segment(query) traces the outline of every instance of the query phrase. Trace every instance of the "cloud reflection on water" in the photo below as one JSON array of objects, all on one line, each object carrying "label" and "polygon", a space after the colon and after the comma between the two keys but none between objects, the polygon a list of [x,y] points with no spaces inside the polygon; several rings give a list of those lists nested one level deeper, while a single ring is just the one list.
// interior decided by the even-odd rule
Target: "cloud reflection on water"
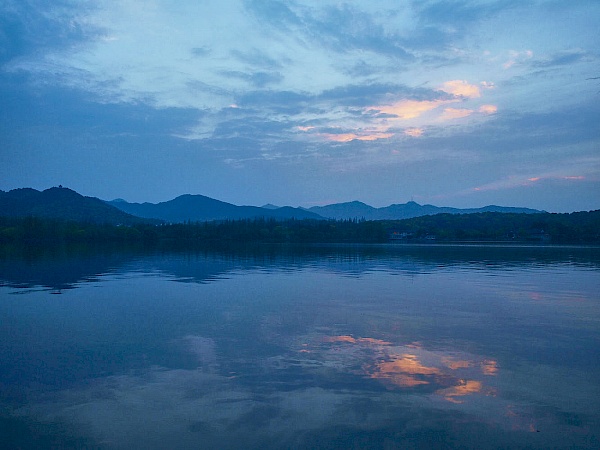
[{"label": "cloud reflection on water", "polygon": [[[389,342],[379,339],[342,335],[340,336],[325,336],[320,350],[326,360],[329,353],[337,353],[333,359],[340,360],[339,355],[346,353],[347,359],[345,367],[353,367],[360,364],[366,377],[380,381],[387,389],[406,389],[429,386],[435,395],[439,395],[449,402],[461,403],[466,400],[457,398],[474,394],[491,395],[495,389],[485,387],[483,380],[486,376],[496,376],[498,372],[498,363],[494,360],[470,355],[426,350],[418,343],[401,346],[394,346]],[[358,346],[362,350],[358,352],[350,346]],[[343,370],[344,364],[336,366]],[[333,346],[327,344],[338,344]]]}]

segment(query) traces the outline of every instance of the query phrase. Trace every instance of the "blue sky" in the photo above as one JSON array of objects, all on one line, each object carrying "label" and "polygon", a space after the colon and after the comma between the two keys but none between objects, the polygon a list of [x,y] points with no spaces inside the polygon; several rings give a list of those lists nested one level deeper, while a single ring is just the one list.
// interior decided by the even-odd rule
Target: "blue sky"
[{"label": "blue sky", "polygon": [[440,206],[473,207],[495,204],[565,212],[600,209],[600,4],[597,0],[543,1],[492,0],[454,1],[402,1],[154,0],[14,0],[0,0],[0,190],[27,187],[42,189],[61,184],[86,195],[140,202],[164,201],[185,193],[201,194],[237,204],[310,206],[357,200],[379,207],[411,200]]}]

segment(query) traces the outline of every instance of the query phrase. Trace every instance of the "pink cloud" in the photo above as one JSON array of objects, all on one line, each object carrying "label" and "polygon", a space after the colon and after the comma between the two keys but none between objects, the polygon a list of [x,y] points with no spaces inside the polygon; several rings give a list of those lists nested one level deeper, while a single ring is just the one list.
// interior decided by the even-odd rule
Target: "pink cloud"
[{"label": "pink cloud", "polygon": [[444,83],[440,89],[440,90],[457,96],[469,98],[479,98],[481,95],[479,87],[477,85],[473,85],[464,80],[452,80]]},{"label": "pink cloud", "polygon": [[376,133],[372,134],[360,135],[353,133],[347,133],[337,134],[325,133],[320,135],[326,138],[326,140],[336,142],[349,142],[354,140],[367,141],[373,141],[381,139],[386,139],[395,135],[392,133]]},{"label": "pink cloud", "polygon": [[495,105],[491,105],[487,104],[489,105],[483,105],[479,108],[479,112],[483,114],[489,115],[494,114],[497,112],[497,106]]},{"label": "pink cloud", "polygon": [[425,113],[445,104],[454,102],[457,100],[442,100],[426,101],[406,100],[402,100],[391,105],[374,106],[367,109],[379,111],[379,112],[396,116],[397,119],[404,120],[413,119],[418,117]]}]

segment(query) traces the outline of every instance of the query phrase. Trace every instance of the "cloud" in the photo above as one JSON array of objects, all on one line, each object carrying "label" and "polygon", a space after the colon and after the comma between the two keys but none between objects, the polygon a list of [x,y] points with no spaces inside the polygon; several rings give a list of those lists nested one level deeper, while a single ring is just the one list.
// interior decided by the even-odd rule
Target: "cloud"
[{"label": "cloud", "polygon": [[457,108],[445,108],[442,115],[441,114],[440,119],[444,121],[449,120],[458,119],[467,117],[473,114],[475,112],[471,109]]},{"label": "cloud", "polygon": [[404,134],[411,137],[420,137],[423,135],[424,131],[422,128],[409,128],[404,130]]},{"label": "cloud", "polygon": [[473,188],[473,191],[481,192],[488,191],[495,191],[530,186],[539,183],[551,181],[557,181],[576,182],[585,181],[586,177],[582,175],[578,175],[544,174],[545,175],[533,176],[529,176],[524,175],[516,176],[514,175],[482,185]]},{"label": "cloud", "polygon": [[501,65],[504,69],[508,69],[512,67],[517,64],[520,64],[529,60],[533,58],[533,51],[530,50],[518,51],[511,50],[509,53],[509,59]]},{"label": "cloud", "polygon": [[377,111],[381,113],[388,114],[395,119],[402,120],[407,120],[417,118],[428,112],[433,110],[445,104],[454,102],[454,100],[402,100],[389,105],[373,106],[367,109],[370,111]]},{"label": "cloud", "polygon": [[468,98],[479,98],[481,94],[479,86],[471,84],[464,80],[452,80],[444,83],[440,89],[441,90],[456,96]]},{"label": "cloud", "polygon": [[283,2],[275,0],[248,0],[244,2],[247,10],[271,26],[276,26],[287,31],[292,26],[302,25],[302,21],[298,15],[286,4]]},{"label": "cloud", "polygon": [[210,55],[211,51],[210,47],[205,46],[201,46],[203,47],[195,47],[190,50],[193,55],[197,57],[204,57]]},{"label": "cloud", "polygon": [[230,53],[232,57],[243,63],[253,67],[257,67],[267,69],[282,69],[285,61],[272,57],[266,52],[256,49],[244,51],[237,49],[233,49]]},{"label": "cloud", "polygon": [[375,102],[383,102],[391,96],[398,97],[427,98],[437,95],[433,91],[421,88],[413,88],[403,84],[393,83],[377,83],[370,82],[362,84],[349,84],[337,86],[333,88],[325,90],[315,97],[315,101],[320,101],[335,102],[347,106],[365,107],[371,105]]},{"label": "cloud", "polygon": [[283,79],[283,75],[278,72],[254,72],[250,73],[238,71],[225,71],[221,74],[227,77],[240,79],[248,82],[252,86],[258,88],[264,88],[265,86],[279,84]]},{"label": "cloud", "polygon": [[326,140],[336,142],[349,142],[354,140],[365,141],[373,141],[381,139],[387,139],[394,136],[394,133],[374,133],[357,134],[353,133],[342,133],[338,134],[324,133],[319,135],[324,136]]},{"label": "cloud", "polygon": [[102,38],[106,34],[103,29],[85,20],[86,16],[94,12],[96,6],[89,3],[81,4],[74,8],[63,0],[48,2],[41,0],[33,0],[25,2],[8,0],[0,3],[0,64],[7,63],[12,60],[41,54],[68,46],[72,48],[76,48],[90,40]]},{"label": "cloud", "polygon": [[327,48],[339,53],[346,53],[358,50],[402,60],[411,60],[415,57],[405,48],[405,41],[399,34],[383,26],[381,19],[368,8],[359,8],[349,4],[331,4],[323,3],[319,8],[311,4],[306,5],[301,2],[293,4],[273,0],[263,1],[254,0],[245,2],[247,10],[257,18],[262,24],[277,30],[281,34],[295,33],[305,46],[316,46]]},{"label": "cloud", "polygon": [[450,64],[464,63],[466,59],[462,56],[449,57],[449,51],[464,46],[461,40],[480,28],[482,23],[508,13],[518,8],[523,8],[524,4],[516,0],[497,0],[486,2],[476,1],[470,2],[438,0],[431,1],[412,2],[412,8],[414,15],[412,19],[416,25],[410,40],[411,46],[424,49],[437,55],[436,60],[445,65]]},{"label": "cloud", "polygon": [[509,11],[517,7],[522,6],[521,2],[513,0],[498,0],[490,2],[468,2],[446,1],[435,0],[428,2],[421,2],[415,3],[414,7],[419,11],[419,18],[421,21],[443,26],[463,29],[470,25],[478,25],[482,19],[489,18],[503,12]]},{"label": "cloud", "polygon": [[555,53],[543,58],[539,58],[531,63],[533,67],[543,68],[547,68],[565,66],[570,66],[585,60],[589,56],[587,52],[580,49],[573,50],[567,50]]},{"label": "cloud", "polygon": [[490,115],[491,115],[496,113],[498,108],[497,107],[496,105],[491,105],[487,104],[489,105],[482,105],[479,109],[478,111],[483,114]]}]

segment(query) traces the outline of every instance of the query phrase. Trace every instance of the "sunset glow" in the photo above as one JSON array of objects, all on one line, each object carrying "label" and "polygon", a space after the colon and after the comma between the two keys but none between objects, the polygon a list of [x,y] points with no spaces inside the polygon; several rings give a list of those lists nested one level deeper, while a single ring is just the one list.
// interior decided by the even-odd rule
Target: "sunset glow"
[{"label": "sunset glow", "polygon": [[410,100],[402,100],[393,104],[374,107],[369,108],[369,110],[375,110],[385,114],[393,115],[392,120],[408,120],[417,118],[426,113],[446,104],[456,102],[452,100],[420,101]]}]

